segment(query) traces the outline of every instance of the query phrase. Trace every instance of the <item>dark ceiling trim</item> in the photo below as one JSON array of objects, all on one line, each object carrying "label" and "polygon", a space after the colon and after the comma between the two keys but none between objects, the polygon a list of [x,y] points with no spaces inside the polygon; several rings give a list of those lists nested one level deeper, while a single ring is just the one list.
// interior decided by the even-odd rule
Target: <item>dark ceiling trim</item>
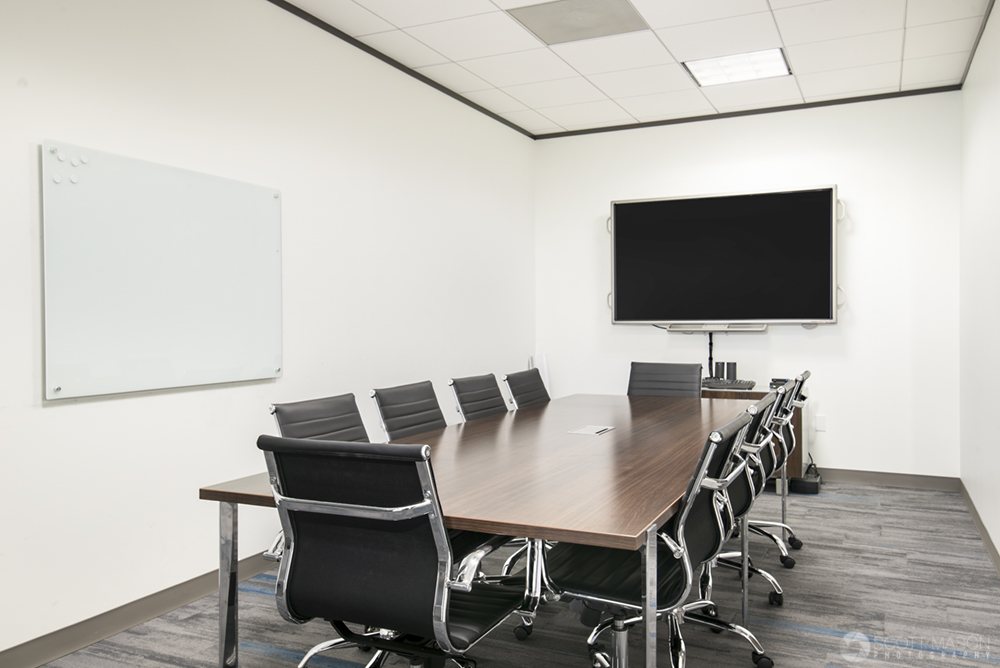
[{"label": "dark ceiling trim", "polygon": [[984,19],[981,24],[964,71],[962,76],[961,83],[964,85],[980,42],[991,15],[995,0],[989,0]]},{"label": "dark ceiling trim", "polygon": [[536,135],[533,137],[537,140],[558,138],[583,135],[672,125],[721,119],[781,112],[880,100],[955,91],[961,90],[961,83],[947,86],[857,97],[767,108],[722,113],[710,115],[673,119],[632,124]]},{"label": "dark ceiling trim", "polygon": [[465,98],[433,80],[415,71],[358,40],[353,37],[296,6],[284,0],[267,0],[273,4],[327,32],[410,76],[458,101],[528,137],[534,139],[534,135],[499,115]]}]

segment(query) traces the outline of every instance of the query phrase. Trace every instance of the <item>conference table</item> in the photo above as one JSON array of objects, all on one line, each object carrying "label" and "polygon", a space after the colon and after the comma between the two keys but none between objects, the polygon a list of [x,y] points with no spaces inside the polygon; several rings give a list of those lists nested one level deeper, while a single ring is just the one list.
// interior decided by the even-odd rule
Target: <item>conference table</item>
[{"label": "conference table", "polygon": [[[547,540],[642,551],[645,574],[643,622],[646,667],[656,668],[656,532],[678,509],[705,442],[711,431],[739,415],[752,402],[734,399],[704,399],[578,394],[393,441],[431,445],[431,462],[448,528],[524,537],[535,547],[525,572],[541,572],[531,564],[539,556],[541,542]],[[238,665],[237,574],[237,505],[275,506],[266,472],[200,489],[200,498],[220,502],[220,668],[233,668]],[[539,581],[536,576],[526,599],[537,602]]]}]

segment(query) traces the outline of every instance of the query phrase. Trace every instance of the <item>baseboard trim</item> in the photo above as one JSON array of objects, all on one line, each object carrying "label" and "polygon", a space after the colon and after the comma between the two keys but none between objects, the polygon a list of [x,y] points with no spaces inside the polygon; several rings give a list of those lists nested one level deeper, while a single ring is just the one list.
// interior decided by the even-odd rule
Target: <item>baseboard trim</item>
[{"label": "baseboard trim", "polygon": [[[0,665],[9,668],[35,668],[192,602],[218,591],[219,582],[216,570],[64,628],[34,639],[0,652]],[[274,563],[265,560],[258,554],[239,562],[238,570],[241,581],[253,577],[274,567]]]},{"label": "baseboard trim", "polygon": [[836,482],[854,484],[865,484],[881,486],[942,491],[959,492],[962,487],[960,479],[956,477],[933,476],[844,469],[820,468],[819,471],[823,482]]},{"label": "baseboard trim", "polygon": [[963,482],[960,487],[960,491],[988,553],[999,576],[1000,574],[1000,554],[981,518],[976,507]]}]

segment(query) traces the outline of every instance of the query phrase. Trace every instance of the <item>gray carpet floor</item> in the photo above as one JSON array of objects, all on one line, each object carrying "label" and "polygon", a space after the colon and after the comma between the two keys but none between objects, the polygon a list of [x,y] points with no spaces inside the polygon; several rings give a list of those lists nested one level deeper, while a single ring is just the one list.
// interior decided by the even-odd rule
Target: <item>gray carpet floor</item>
[{"label": "gray carpet floor", "polygon": [[[1000,580],[959,493],[826,483],[818,495],[791,495],[788,518],[805,547],[792,553],[797,563],[792,570],[780,566],[777,549],[761,538],[751,539],[753,563],[776,576],[785,590],[783,607],[768,605],[768,586],[759,576],[750,580],[751,616],[749,624],[778,668],[978,667],[1000,665]],[[177,667],[212,668],[217,665],[217,600],[213,595],[47,664],[53,668]],[[533,634],[521,643],[511,633],[518,620],[510,620],[469,652],[481,668],[508,666],[587,668],[585,641],[588,631],[565,603],[549,602],[540,607]],[[282,621],[274,607],[274,570],[240,584],[240,665],[246,668],[295,665],[310,646],[334,636],[329,625],[315,621],[299,626]],[[683,627],[690,667],[753,667],[749,644],[732,634],[717,635],[690,622]],[[714,597],[724,618],[738,619],[741,588],[735,572],[718,571]],[[352,648],[317,657],[309,664],[318,668],[353,668],[366,663],[368,655]],[[780,514],[780,498],[765,493],[754,508],[753,517],[775,520]],[[633,633],[629,656],[633,666],[642,666],[643,656],[638,633]],[[660,666],[670,666],[664,641],[658,659]],[[406,666],[402,659],[391,659],[387,665]]]}]

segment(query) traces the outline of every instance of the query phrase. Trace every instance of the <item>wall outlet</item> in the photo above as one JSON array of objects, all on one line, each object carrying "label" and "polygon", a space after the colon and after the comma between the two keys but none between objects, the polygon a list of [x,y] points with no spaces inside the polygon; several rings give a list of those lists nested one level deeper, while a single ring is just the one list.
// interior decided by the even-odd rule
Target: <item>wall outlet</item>
[{"label": "wall outlet", "polygon": [[827,420],[825,415],[816,415],[815,418],[814,425],[815,431],[820,432],[825,432],[827,427]]}]

